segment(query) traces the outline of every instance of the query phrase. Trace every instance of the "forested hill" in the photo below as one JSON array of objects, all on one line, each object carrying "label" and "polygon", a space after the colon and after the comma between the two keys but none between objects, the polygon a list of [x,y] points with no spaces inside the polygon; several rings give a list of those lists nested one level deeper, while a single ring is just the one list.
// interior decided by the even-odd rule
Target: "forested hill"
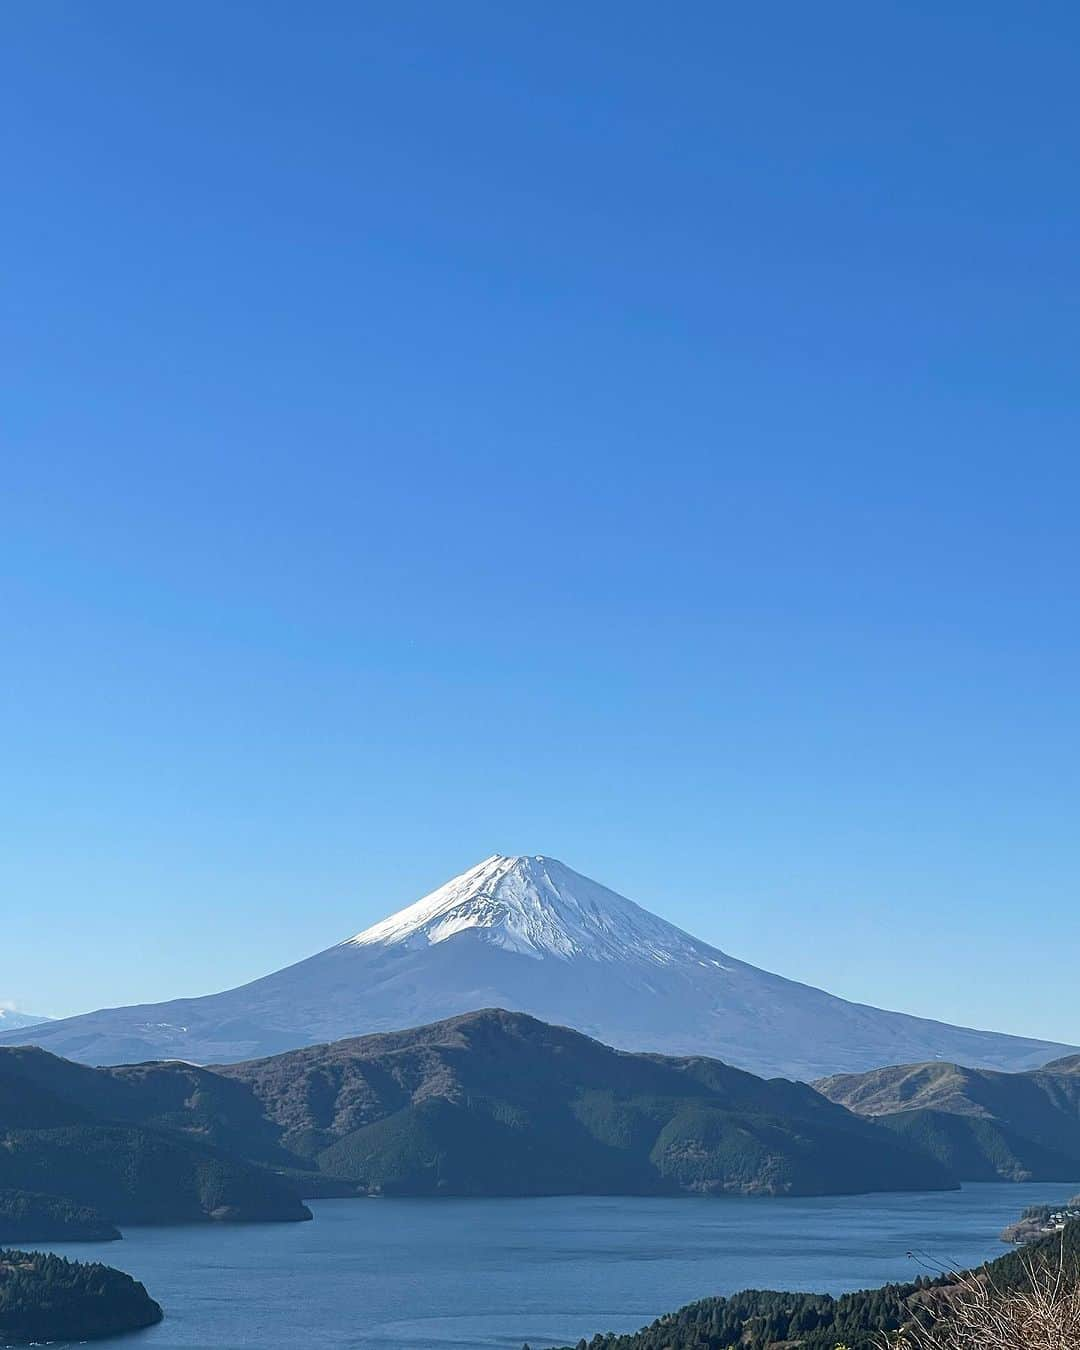
[{"label": "forested hill", "polygon": [[798,1082],[762,1079],[714,1060],[619,1052],[570,1029],[550,1026],[524,1014],[488,1009],[412,1030],[361,1037],[213,1070],[176,1062],[91,1069],[28,1047],[0,1049],[0,1189],[58,1196],[117,1222],[164,1222],[205,1218],[292,1219],[308,1216],[296,1192],[394,1195],[701,1194],[811,1195],[950,1188],[956,1179],[934,1159]]},{"label": "forested hill", "polygon": [[[954,1283],[954,1277],[948,1276],[847,1294],[838,1298],[817,1294],[752,1291],[698,1301],[660,1319],[638,1332],[626,1334],[601,1334],[579,1342],[575,1350],[733,1350],[837,1350],[879,1350],[883,1333],[894,1332],[911,1320],[914,1308],[934,1300],[936,1292]],[[1063,1248],[1066,1262],[1074,1266],[1080,1259],[1080,1222],[1072,1224],[1063,1233],[1025,1248],[1023,1253],[1009,1253],[985,1267],[996,1288],[1002,1292],[1025,1283],[1025,1260],[1057,1259]]]},{"label": "forested hill", "polygon": [[[106,1236],[114,1223],[189,1222],[209,1219],[298,1220],[311,1217],[293,1186],[242,1156],[240,1150],[220,1146],[210,1120],[218,1111],[218,1098],[237,1094],[237,1086],[215,1075],[181,1066],[151,1066],[118,1079],[114,1071],[88,1069],[32,1048],[0,1049],[0,1229],[10,1242],[86,1236],[88,1226],[103,1222]],[[256,1103],[251,1110],[257,1124],[245,1132],[221,1127],[231,1144],[243,1133],[257,1156],[261,1112]],[[173,1129],[170,1108],[193,1128]]]},{"label": "forested hill", "polygon": [[96,1210],[58,1196],[15,1190],[0,1190],[0,1245],[62,1241],[108,1241],[120,1239],[121,1233]]},{"label": "forested hill", "polygon": [[56,1256],[12,1250],[0,1250],[0,1344],[9,1345],[82,1340],[115,1335],[159,1323],[163,1312],[141,1284],[125,1273],[103,1265],[72,1262]]},{"label": "forested hill", "polygon": [[893,1067],[823,1079],[814,1085],[831,1100],[873,1120],[930,1153],[963,1180],[1074,1181],[1080,1174],[1080,1057],[1072,1056],[1024,1073],[1005,1073],[937,1062]]},{"label": "forested hill", "polygon": [[715,1060],[621,1053],[568,1028],[550,1026],[524,1014],[487,1009],[410,1031],[370,1036],[307,1048],[218,1071],[251,1091],[280,1131],[280,1144],[311,1165],[352,1180],[369,1192],[392,1194],[518,1195],[569,1193],[655,1193],[834,1194],[879,1190],[940,1189],[956,1184],[945,1169],[885,1131],[826,1100],[808,1086],[780,1079],[766,1081]]}]

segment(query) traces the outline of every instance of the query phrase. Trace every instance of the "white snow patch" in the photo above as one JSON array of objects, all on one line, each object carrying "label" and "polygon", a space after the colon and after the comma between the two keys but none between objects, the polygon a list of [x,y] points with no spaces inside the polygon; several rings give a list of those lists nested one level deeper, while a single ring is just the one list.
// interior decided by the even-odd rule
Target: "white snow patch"
[{"label": "white snow patch", "polygon": [[583,958],[599,961],[643,961],[665,965],[690,959],[714,959],[714,950],[620,895],[543,855],[515,857],[495,854],[413,904],[352,937],[344,945],[438,944],[469,930],[480,930],[485,942],[538,959],[551,955],[563,960]]}]

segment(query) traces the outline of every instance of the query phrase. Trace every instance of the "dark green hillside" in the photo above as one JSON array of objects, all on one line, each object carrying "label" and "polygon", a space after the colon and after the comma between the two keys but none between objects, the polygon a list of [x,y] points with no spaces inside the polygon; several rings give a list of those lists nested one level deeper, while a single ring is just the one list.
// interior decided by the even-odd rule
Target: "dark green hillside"
[{"label": "dark green hillside", "polygon": [[1008,1180],[1021,1182],[1034,1180],[1073,1181],[1080,1173],[1080,1158],[1065,1151],[1051,1149],[992,1118],[969,1115],[952,1115],[945,1112],[925,1109],[899,1112],[874,1118],[877,1123],[891,1130],[915,1146],[927,1151],[957,1176],[966,1181]]},{"label": "dark green hillside", "polygon": [[55,1103],[55,1119],[47,1118],[39,1105],[32,1107],[32,1125],[77,1123],[92,1120],[143,1126],[179,1132],[238,1155],[273,1165],[287,1166],[296,1160],[277,1144],[278,1131],[265,1116],[260,1104],[242,1084],[200,1067],[177,1062],[91,1068],[62,1059],[34,1047],[0,1048],[0,1126],[19,1127],[19,1117],[8,1118],[8,1111],[17,1111],[28,1093]]},{"label": "dark green hillside", "polygon": [[926,1153],[842,1108],[802,1083],[761,1079],[713,1060],[619,1053],[580,1034],[518,1014],[487,1010],[409,1031],[353,1039],[211,1070],[174,1062],[107,1069],[86,1068],[30,1048],[0,1049],[0,1166],[0,1186],[64,1196],[121,1222],[181,1220],[200,1217],[297,1218],[306,1215],[295,1194],[528,1195],[567,1193],[835,1194],[893,1189],[940,1189],[956,1184],[947,1168]]},{"label": "dark green hillside", "polygon": [[[921,1305],[934,1305],[954,1280],[944,1277],[846,1294],[836,1298],[826,1295],[753,1290],[699,1301],[663,1317],[638,1332],[626,1334],[600,1334],[578,1344],[576,1350],[734,1350],[837,1350],[880,1350],[882,1335],[900,1329]],[[985,1270],[999,1292],[1022,1286],[1027,1277],[1024,1259],[1056,1261],[1063,1248],[1068,1264],[1080,1263],[1080,1223],[1074,1223],[1061,1235],[1027,1246],[1022,1257],[1013,1252],[989,1264]]]},{"label": "dark green hillside", "polygon": [[948,1187],[953,1180],[935,1161],[834,1105],[803,1084],[764,1080],[713,1061],[616,1052],[578,1033],[519,1014],[488,1010],[410,1031],[345,1040],[217,1070],[248,1087],[281,1131],[281,1145],[316,1167],[353,1180],[369,1192],[395,1194],[713,1193],[810,1194]]},{"label": "dark green hillside", "polygon": [[16,1190],[0,1190],[0,1244],[58,1241],[107,1241],[120,1239],[121,1233],[93,1209],[59,1197]]},{"label": "dark green hillside", "polygon": [[55,1256],[0,1249],[0,1344],[13,1345],[63,1340],[75,1341],[115,1335],[153,1325],[162,1319],[162,1310],[141,1285],[128,1275],[104,1265],[76,1263]]},{"label": "dark green hillside", "polygon": [[830,1099],[878,1122],[931,1154],[963,1180],[1071,1181],[1080,1176],[1080,1057],[1072,1056],[1034,1071],[1012,1074],[939,1063],[899,1066],[821,1080],[815,1087]]},{"label": "dark green hillside", "polygon": [[[76,1102],[58,1094],[42,1083],[21,1073],[22,1050],[8,1051],[0,1049],[0,1129],[51,1127],[83,1123],[93,1118],[92,1113]],[[33,1056],[44,1056],[44,1052],[32,1051]]]},{"label": "dark green hillside", "polygon": [[[249,1109],[251,1095],[213,1074],[165,1065],[131,1077],[72,1064],[35,1049],[0,1049],[0,1189],[23,1191],[95,1209],[110,1222],[185,1222],[208,1219],[297,1220],[310,1217],[293,1185],[252,1162],[207,1142],[215,1137],[214,1098],[241,1096]],[[248,1134],[256,1156],[274,1130],[255,1108],[255,1123],[247,1133],[237,1125],[238,1111],[219,1128],[239,1145]],[[169,1112],[181,1119],[182,1129],[170,1128]]]},{"label": "dark green hillside", "polygon": [[265,1115],[262,1105],[244,1083],[192,1065],[171,1062],[121,1066],[105,1070],[121,1100],[109,1114],[115,1119],[181,1132],[235,1154],[273,1166],[289,1167],[296,1159],[279,1143],[279,1130]]},{"label": "dark green hillside", "polygon": [[296,1220],[311,1217],[293,1190],[271,1173],[208,1147],[157,1131],[101,1124],[32,1131],[8,1131],[0,1135],[0,1187],[53,1194],[99,1210],[117,1223],[193,1222],[207,1219],[261,1221]]}]

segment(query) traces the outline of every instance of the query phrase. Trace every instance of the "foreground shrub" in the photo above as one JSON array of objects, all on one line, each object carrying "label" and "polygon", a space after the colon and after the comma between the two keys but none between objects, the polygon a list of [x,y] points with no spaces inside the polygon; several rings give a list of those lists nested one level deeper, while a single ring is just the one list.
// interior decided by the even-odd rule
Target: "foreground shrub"
[{"label": "foreground shrub", "polygon": [[1056,1259],[1022,1257],[1025,1278],[1015,1287],[1001,1289],[990,1275],[971,1272],[958,1277],[956,1284],[948,1289],[944,1307],[928,1308],[905,1332],[881,1343],[893,1350],[1080,1350],[1080,1269],[1059,1253]]}]

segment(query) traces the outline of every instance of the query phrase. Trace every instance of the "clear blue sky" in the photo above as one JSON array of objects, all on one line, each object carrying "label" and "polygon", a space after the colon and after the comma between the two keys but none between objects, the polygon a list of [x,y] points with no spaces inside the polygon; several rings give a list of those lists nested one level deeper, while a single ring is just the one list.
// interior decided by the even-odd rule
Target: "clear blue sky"
[{"label": "clear blue sky", "polygon": [[1078,509],[1080,505],[1079,13],[1072,4],[656,3],[81,3],[17,0],[0,13],[5,171],[2,799],[0,999],[54,1014],[227,987],[332,944],[493,851],[554,854],[742,958],[860,1000],[1002,1029],[1080,1040]]}]

